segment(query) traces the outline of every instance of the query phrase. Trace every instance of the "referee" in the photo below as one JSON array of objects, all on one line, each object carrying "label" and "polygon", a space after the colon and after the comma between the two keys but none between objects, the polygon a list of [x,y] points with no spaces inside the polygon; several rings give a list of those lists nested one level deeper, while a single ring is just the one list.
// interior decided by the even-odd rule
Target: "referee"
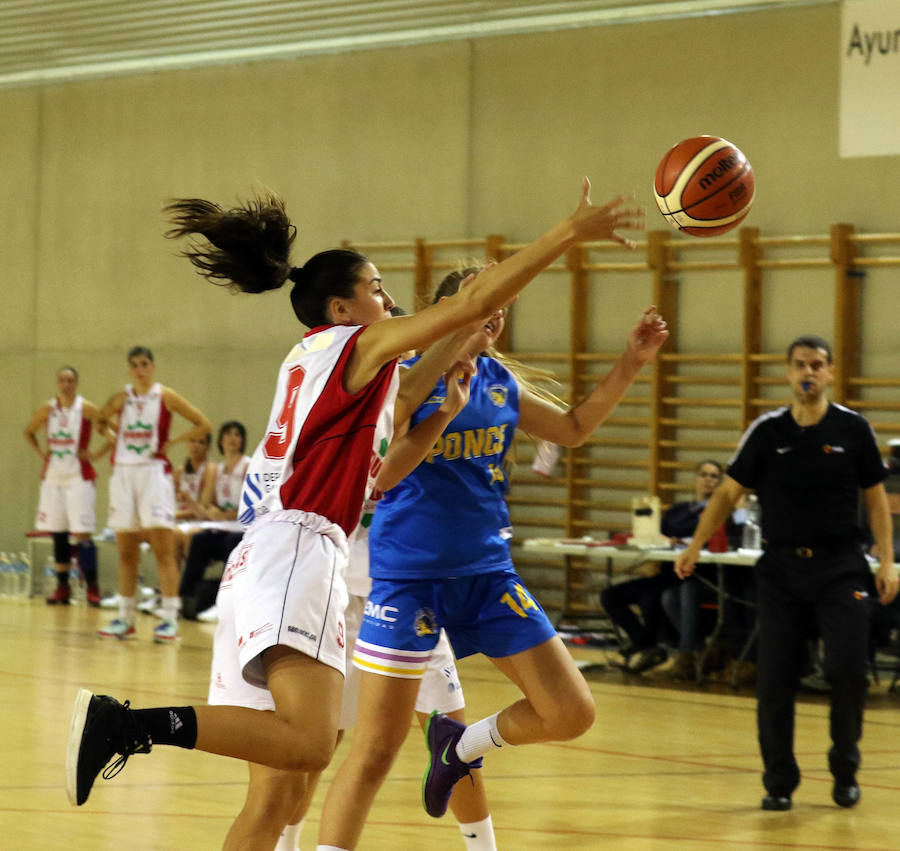
[{"label": "referee", "polygon": [[[795,697],[804,662],[806,638],[815,627],[824,642],[824,672],[831,686],[831,740],[829,766],[834,779],[832,798],[841,807],[853,807],[861,798],[856,779],[867,677],[869,626],[867,598],[876,588],[882,604],[889,604],[897,594],[898,578],[893,565],[892,529],[884,483],[886,472],[871,426],[861,415],[828,401],[825,391],[833,379],[834,368],[829,343],[817,336],[799,336],[787,351],[787,376],[793,403],[758,418],[744,434],[722,484],[714,493],[686,550],[679,557],[675,569],[683,579],[692,573],[704,541],[724,522],[743,493],[756,491],[761,505],[764,551],[756,566],[758,585],[758,733],[764,768],[762,810],[789,810],[801,776],[793,751]],[[870,524],[882,560],[874,579],[863,552],[858,508],[860,488],[864,493]]]}]

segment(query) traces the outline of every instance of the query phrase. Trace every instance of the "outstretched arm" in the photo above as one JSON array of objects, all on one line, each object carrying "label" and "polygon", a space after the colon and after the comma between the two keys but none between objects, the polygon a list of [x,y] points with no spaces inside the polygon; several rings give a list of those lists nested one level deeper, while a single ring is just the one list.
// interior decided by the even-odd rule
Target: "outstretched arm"
[{"label": "outstretched arm", "polygon": [[520,413],[518,427],[536,437],[564,446],[580,446],[616,407],[644,365],[653,358],[669,334],[665,322],[652,305],[645,310],[638,324],[629,335],[625,351],[609,372],[583,401],[565,412],[529,392],[522,392],[520,399]]},{"label": "outstretched arm", "polygon": [[372,380],[383,364],[411,349],[424,349],[435,341],[470,323],[485,319],[509,302],[539,273],[570,247],[578,242],[608,239],[633,248],[633,243],[620,235],[618,229],[643,229],[643,212],[637,208],[625,205],[625,198],[619,197],[598,208],[590,202],[590,182],[585,178],[577,207],[572,214],[552,227],[535,241],[495,266],[485,270],[473,285],[460,289],[456,294],[411,315],[369,325],[360,336],[346,385],[349,392],[354,392]]}]

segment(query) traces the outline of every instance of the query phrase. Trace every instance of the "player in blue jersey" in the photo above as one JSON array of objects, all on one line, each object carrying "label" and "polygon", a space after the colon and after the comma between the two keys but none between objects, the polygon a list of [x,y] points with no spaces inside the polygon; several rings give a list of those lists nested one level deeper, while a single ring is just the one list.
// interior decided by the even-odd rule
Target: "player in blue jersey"
[{"label": "player in blue jersey", "polygon": [[[505,498],[507,482],[502,463],[517,426],[537,438],[565,446],[580,445],[612,411],[639,372],[668,336],[665,323],[651,306],[629,336],[626,351],[583,402],[565,412],[527,389],[497,358],[479,355],[467,406],[450,421],[439,412],[445,393],[443,380],[410,419],[415,432],[394,438],[380,478],[387,492],[375,512],[370,535],[370,573],[374,581],[352,663],[362,671],[357,725],[349,753],[329,789],[323,813],[319,849],[355,849],[371,804],[410,728],[419,681],[443,626],[458,658],[481,651],[523,691],[523,699],[468,727],[440,714],[433,714],[425,731],[432,760],[422,788],[425,807],[431,816],[444,815],[455,782],[480,765],[482,756],[495,747],[574,738],[588,730],[594,719],[594,703],[588,687],[549,620],[516,573],[509,554],[510,524]],[[494,343],[504,327],[504,310],[499,310],[470,339],[458,359],[482,352]],[[456,292],[464,273],[454,273],[439,286],[436,302]],[[431,450],[411,473],[404,469],[405,458],[422,457],[423,440]]]}]

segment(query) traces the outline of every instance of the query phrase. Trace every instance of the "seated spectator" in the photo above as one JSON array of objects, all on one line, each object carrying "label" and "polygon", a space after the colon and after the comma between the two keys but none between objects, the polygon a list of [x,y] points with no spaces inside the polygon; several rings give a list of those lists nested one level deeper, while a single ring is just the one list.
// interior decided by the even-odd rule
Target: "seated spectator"
[{"label": "seated spectator", "polygon": [[207,469],[201,500],[201,511],[206,520],[201,531],[196,532],[191,539],[179,590],[184,617],[213,621],[217,619],[214,609],[215,594],[208,589],[201,595],[203,576],[208,565],[214,561],[224,561],[242,537],[242,530],[237,518],[239,501],[244,479],[250,460],[244,453],[246,442],[246,429],[239,421],[228,421],[220,427],[216,445],[225,460]]},{"label": "seated spectator", "polygon": [[174,481],[176,493],[176,515],[175,544],[177,565],[182,569],[191,537],[200,528],[199,523],[207,518],[201,504],[202,489],[209,464],[208,453],[212,435],[208,433],[204,436],[190,440],[188,446],[188,454],[183,466],[174,471]]},{"label": "seated spectator", "polygon": [[[671,562],[663,562],[655,575],[632,579],[609,586],[601,592],[601,603],[611,621],[626,634],[628,641],[622,648],[625,671],[637,674],[662,664],[667,660],[668,654],[663,641],[663,632],[666,627],[666,621],[661,602],[663,593],[680,582]],[[634,610],[635,606],[639,611],[639,616]]]},{"label": "seated spectator", "polygon": [[[709,584],[715,585],[717,578],[715,564],[699,565],[693,576],[678,585],[667,587],[662,594],[662,607],[679,635],[677,656],[670,675],[677,679],[693,680],[696,676],[697,652],[703,646],[704,635],[701,619],[703,599],[713,597]],[[696,469],[694,500],[673,504],[661,519],[661,531],[675,544],[683,543],[692,537],[702,512],[711,496],[722,480],[724,469],[716,460],[707,459],[699,463]],[[730,548],[740,547],[743,522],[743,509],[737,509],[726,523],[726,531]],[[710,669],[724,667],[724,660],[717,663],[716,658],[710,658]],[[722,656],[722,652],[714,652],[712,656]]]}]

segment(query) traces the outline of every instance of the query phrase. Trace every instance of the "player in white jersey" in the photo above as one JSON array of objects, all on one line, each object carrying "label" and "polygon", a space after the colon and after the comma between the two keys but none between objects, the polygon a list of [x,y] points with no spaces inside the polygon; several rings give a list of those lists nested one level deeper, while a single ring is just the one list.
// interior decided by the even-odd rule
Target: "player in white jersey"
[{"label": "player in white jersey", "polygon": [[[74,367],[64,366],[57,371],[57,396],[40,406],[25,427],[25,438],[43,460],[36,530],[52,533],[57,582],[56,591],[46,600],[48,604],[68,604],[70,600],[69,574],[71,554],[69,536],[76,536],[78,559],[86,585],[86,599],[91,606],[99,606],[100,596],[97,581],[97,554],[92,538],[95,528],[95,485],[96,473],[90,461],[109,450],[107,446],[92,455],[89,448],[92,435],[100,423],[100,412],[96,406],[77,394],[78,374]],[[46,432],[46,447],[41,446],[37,438],[38,431]]]},{"label": "player in white jersey", "polygon": [[208,455],[212,435],[208,432],[204,437],[194,438],[188,442],[188,455],[183,466],[175,469],[173,473],[176,501],[175,555],[176,563],[179,567],[183,565],[192,536],[200,528],[200,524],[207,518],[201,504],[202,491],[207,470],[211,465]]},{"label": "player in white jersey", "polygon": [[[129,351],[127,357],[132,383],[111,397],[102,410],[103,419],[112,425],[116,433],[110,489],[109,526],[115,531],[119,553],[119,614],[109,624],[97,631],[100,637],[126,639],[135,637],[136,588],[138,583],[139,547],[142,537],[148,541],[156,559],[162,599],[163,619],[154,629],[153,640],[157,643],[171,643],[178,639],[178,568],[175,556],[175,491],[171,465],[166,454],[171,445],[202,437],[210,431],[209,419],[177,392],[154,381],[155,365],[152,353],[147,347],[136,346]],[[191,423],[193,427],[176,437],[170,437],[172,414],[178,414]]]},{"label": "player in white jersey", "polygon": [[220,426],[217,439],[217,448],[225,460],[208,468],[204,482],[201,503],[205,521],[192,535],[179,587],[183,616],[187,619],[197,619],[209,622],[217,621],[217,612],[214,605],[215,591],[206,591],[201,585],[206,568],[213,562],[225,561],[243,533],[243,528],[237,520],[237,511],[244,480],[251,460],[244,453],[246,442],[246,428],[240,421],[230,420]]},{"label": "player in white jersey", "polygon": [[[405,420],[435,383],[404,390],[394,404],[397,356],[410,349],[423,349],[449,335],[465,339],[569,247],[584,240],[609,239],[631,245],[616,229],[642,226],[641,211],[624,206],[621,198],[599,208],[591,205],[587,179],[575,211],[530,245],[483,273],[472,286],[411,316],[389,319],[392,303],[376,267],[359,253],[346,249],[321,252],[301,267],[292,267],[288,256],[296,233],[279,199],[269,194],[228,210],[201,199],[174,200],[166,209],[174,225],[169,236],[199,235],[209,244],[193,243],[185,253],[206,277],[246,292],[264,292],[292,280],[291,303],[297,318],[312,331],[291,350],[281,366],[267,431],[253,457],[242,497],[241,516],[250,524],[242,543],[231,556],[221,588],[219,634],[233,636],[228,655],[244,680],[260,689],[255,705],[271,696],[274,712],[232,703],[133,710],[112,698],[81,689],[75,699],[67,753],[67,791],[72,804],[84,804],[96,777],[117,752],[124,757],[164,744],[197,749],[249,761],[264,794],[247,802],[227,835],[224,848],[272,847],[301,793],[265,795],[270,780],[284,773],[319,771],[329,763],[336,742],[344,674],[347,535],[359,522],[362,506],[390,439],[391,419]],[[227,582],[231,603],[223,606]]]},{"label": "player in white jersey", "polygon": [[201,508],[201,497],[207,469],[210,465],[208,454],[212,435],[208,433],[204,437],[194,438],[188,442],[188,455],[183,466],[174,470],[173,474],[176,493],[176,520],[180,522],[205,519],[205,514]]}]

